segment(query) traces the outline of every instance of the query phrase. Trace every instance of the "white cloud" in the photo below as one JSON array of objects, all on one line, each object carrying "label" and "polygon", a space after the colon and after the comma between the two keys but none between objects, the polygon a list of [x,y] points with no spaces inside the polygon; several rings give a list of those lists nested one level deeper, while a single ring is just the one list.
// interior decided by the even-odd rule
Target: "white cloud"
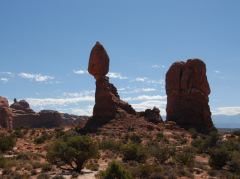
[{"label": "white cloud", "polygon": [[240,114],[240,107],[236,106],[238,107],[219,107],[213,110],[213,115],[227,115],[229,116],[236,115]]},{"label": "white cloud", "polygon": [[129,79],[127,77],[123,76],[119,73],[115,72],[110,72],[106,75],[110,78],[113,78],[122,80],[123,79]]},{"label": "white cloud", "polygon": [[64,92],[63,95],[64,97],[68,97],[72,98],[77,97],[88,96],[89,95],[93,96],[95,92],[95,90],[88,90],[88,91],[74,92]]},{"label": "white cloud", "polygon": [[24,79],[28,79],[33,80],[37,82],[42,82],[52,80],[54,79],[54,77],[46,75],[43,75],[39,73],[40,74],[36,74],[21,72],[23,73],[19,73],[18,76]]},{"label": "white cloud", "polygon": [[15,74],[11,72],[0,72],[0,74],[3,74],[4,75],[13,77]]},{"label": "white cloud", "polygon": [[128,97],[123,100],[132,101],[142,101],[155,100],[159,100],[166,101],[167,97],[168,96],[154,95],[139,95],[141,96],[133,97]]},{"label": "white cloud", "polygon": [[80,70],[73,70],[73,73],[80,75],[82,74],[86,74],[87,72],[87,71],[79,69]]},{"label": "white cloud", "polygon": [[146,77],[138,77],[136,78],[130,82],[135,82],[133,81],[138,82],[142,82],[150,84],[157,84],[164,85],[164,80],[163,79],[157,80],[150,79]]},{"label": "white cloud", "polygon": [[93,102],[95,98],[93,97],[95,96],[80,96],[82,97],[68,98],[29,98],[25,99],[29,102],[30,105],[34,107],[49,106],[55,106],[66,105],[77,104],[81,102]]},{"label": "white cloud", "polygon": [[92,115],[93,107],[94,106],[89,106],[85,109],[73,108],[68,110],[68,112],[71,114],[80,115],[83,116],[81,115],[91,116]]},{"label": "white cloud", "polygon": [[214,70],[214,73],[218,74],[221,73],[219,70]]},{"label": "white cloud", "polygon": [[0,81],[4,82],[2,83],[6,83],[10,80],[7,78],[2,77],[1,79],[0,77]]},{"label": "white cloud", "polygon": [[133,97],[129,97],[124,99],[124,100],[129,101],[131,101],[130,105],[131,104],[135,110],[139,111],[143,111],[150,108],[156,107],[160,109],[161,113],[161,115],[166,115],[165,106],[166,108],[167,100],[167,96],[154,95],[150,96],[146,95],[139,95],[141,96]]},{"label": "white cloud", "polygon": [[133,81],[142,82],[144,82],[149,78],[145,77],[138,77]]},{"label": "white cloud", "polygon": [[122,94],[132,94],[136,93],[149,92],[153,92],[158,90],[154,88],[133,88],[127,87],[125,88],[121,88],[117,90]]},{"label": "white cloud", "polygon": [[151,66],[153,67],[151,68],[156,69],[164,69],[165,67],[165,65],[158,65],[156,64]]},{"label": "white cloud", "polygon": [[145,88],[141,89],[143,92],[149,92],[158,91],[154,88]]},{"label": "white cloud", "polygon": [[147,100],[149,101],[145,101],[138,103],[131,104],[136,111],[145,111],[147,109],[151,109],[149,108],[153,109],[151,108],[156,107],[160,109],[160,113],[163,117],[164,115],[165,117],[166,113],[165,109],[166,103],[165,101],[157,100]]}]

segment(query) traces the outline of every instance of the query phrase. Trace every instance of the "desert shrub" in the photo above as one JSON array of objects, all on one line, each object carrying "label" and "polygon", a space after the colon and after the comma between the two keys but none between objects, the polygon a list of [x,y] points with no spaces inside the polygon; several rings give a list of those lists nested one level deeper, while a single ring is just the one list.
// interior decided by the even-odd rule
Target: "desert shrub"
[{"label": "desert shrub", "polygon": [[229,169],[230,171],[236,173],[240,174],[240,153],[239,151],[236,151],[232,152],[230,160],[228,163]]},{"label": "desert shrub", "polygon": [[55,131],[55,137],[58,138],[59,138],[65,135],[64,129],[62,128],[57,128],[53,131]]},{"label": "desert shrub", "polygon": [[219,144],[223,146],[229,151],[240,151],[240,140],[238,139],[230,139],[226,141],[225,141],[222,143]]},{"label": "desert shrub", "polygon": [[129,136],[130,141],[134,143],[141,143],[142,140],[140,136],[136,134],[133,134]]},{"label": "desert shrub", "polygon": [[215,131],[212,131],[209,135],[202,138],[203,137],[195,138],[192,142],[192,146],[195,147],[196,151],[199,153],[208,153],[210,149],[216,146],[218,142],[219,138],[219,134]]},{"label": "desert shrub", "polygon": [[6,164],[6,160],[1,154],[0,156],[0,168],[5,168]]},{"label": "desert shrub", "polygon": [[109,149],[108,150],[116,151],[120,151],[120,150],[122,146],[122,145],[121,141],[116,140],[112,139],[107,139],[109,140],[103,140],[100,144],[100,148],[105,150]]},{"label": "desert shrub", "polygon": [[188,140],[185,138],[183,137],[179,139],[178,143],[181,145],[187,144]]},{"label": "desert shrub", "polygon": [[66,178],[61,175],[57,175],[57,176],[52,177],[52,179],[64,179]]},{"label": "desert shrub", "polygon": [[25,134],[22,128],[18,128],[14,130],[13,135],[18,138],[22,138]]},{"label": "desert shrub", "polygon": [[17,172],[18,171],[4,170],[2,174],[2,178],[11,179],[27,179],[31,177],[27,176],[29,175],[23,174],[22,175]]},{"label": "desert shrub", "polygon": [[131,179],[133,178],[129,172],[119,163],[115,161],[111,162],[111,163],[106,170],[106,171],[100,173],[100,178],[103,179]]},{"label": "desert shrub", "polygon": [[151,155],[152,156],[156,159],[159,164],[162,164],[163,163],[170,158],[172,150],[167,146],[157,144],[149,146],[148,150]]},{"label": "desert shrub", "polygon": [[188,165],[186,166],[191,166],[193,164],[194,160],[194,153],[192,148],[190,147],[186,147],[184,148],[180,151],[176,152],[175,156],[174,157],[175,161],[179,164]]},{"label": "desert shrub", "polygon": [[99,167],[99,164],[97,163],[90,163],[85,166],[85,167],[90,170],[93,171],[98,171]]},{"label": "desert shrub", "polygon": [[195,130],[197,129],[191,128],[189,129],[188,130],[191,135],[193,139],[197,138],[198,134],[199,133]]},{"label": "desert shrub", "polygon": [[230,156],[229,157],[229,152],[225,147],[221,146],[220,147],[214,148],[211,149],[209,153],[210,155],[209,163],[212,168],[215,169],[222,169],[222,167],[226,165],[227,161],[228,161]]},{"label": "desert shrub", "polygon": [[5,152],[12,149],[15,145],[16,143],[16,139],[12,136],[0,136],[0,152]]},{"label": "desert shrub", "polygon": [[135,178],[147,178],[152,179],[159,178],[163,178],[163,170],[160,165],[156,165],[152,164],[153,165],[147,164],[141,164],[139,165],[138,165],[134,167],[129,167],[131,173],[134,177]]},{"label": "desert shrub", "polygon": [[240,136],[240,130],[239,129],[235,131],[234,130],[233,135]]},{"label": "desert shrub", "polygon": [[55,164],[61,168],[65,165],[67,165],[71,168],[76,171],[81,172],[83,166],[89,159],[98,157],[98,148],[97,144],[89,137],[87,136],[73,136],[69,137],[64,140],[60,140],[60,139],[54,142],[49,148],[47,152],[47,158],[50,163]]},{"label": "desert shrub", "polygon": [[32,158],[36,157],[35,154],[34,154],[30,152],[20,152],[22,153],[18,153],[18,155],[16,157],[17,160],[30,160]]},{"label": "desert shrub", "polygon": [[122,149],[123,151],[123,160],[125,161],[134,160],[132,161],[144,162],[147,156],[147,154],[145,150],[142,146],[142,145],[130,142],[126,144],[125,144]]},{"label": "desert shrub", "polygon": [[43,165],[42,163],[41,169],[42,167],[42,172],[46,172],[51,171],[52,167],[53,166],[48,163],[44,163]]},{"label": "desert shrub", "polygon": [[37,179],[50,179],[50,176],[48,174],[44,173],[43,173],[39,175],[38,175]]},{"label": "desert shrub", "polygon": [[51,137],[49,134],[45,133],[40,136],[34,139],[34,143],[37,144],[41,144],[45,142],[45,141],[50,139]]}]

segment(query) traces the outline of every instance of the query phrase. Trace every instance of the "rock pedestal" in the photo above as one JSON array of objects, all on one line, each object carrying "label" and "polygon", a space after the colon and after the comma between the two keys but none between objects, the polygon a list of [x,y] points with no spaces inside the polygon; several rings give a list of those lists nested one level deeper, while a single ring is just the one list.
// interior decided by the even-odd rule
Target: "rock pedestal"
[{"label": "rock pedestal", "polygon": [[93,75],[96,80],[95,104],[93,111],[93,117],[96,118],[114,118],[118,112],[123,111],[124,111],[130,114],[135,114],[135,110],[127,103],[121,100],[118,94],[117,90],[115,86],[109,82],[109,78],[106,76],[109,71],[109,58],[106,51],[102,45],[101,45],[98,41],[92,49],[89,60],[88,72],[92,75]]},{"label": "rock pedestal", "polygon": [[209,131],[214,127],[212,122],[210,108],[208,104],[209,100],[210,89],[206,74],[206,66],[204,62],[198,59],[191,59],[186,62],[177,62],[172,65],[168,71],[166,75],[166,82],[167,104],[167,121],[174,121],[180,126],[186,128],[194,128],[201,132],[205,132]]}]

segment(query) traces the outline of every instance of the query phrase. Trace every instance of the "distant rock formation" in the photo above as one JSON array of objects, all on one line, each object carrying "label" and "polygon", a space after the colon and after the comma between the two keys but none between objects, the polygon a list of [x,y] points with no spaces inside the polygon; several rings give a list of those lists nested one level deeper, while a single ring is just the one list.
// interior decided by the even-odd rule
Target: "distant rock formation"
[{"label": "distant rock formation", "polygon": [[86,117],[83,117],[74,115],[59,113],[58,111],[50,110],[43,110],[38,113],[31,109],[29,104],[28,102],[24,100],[20,100],[19,102],[15,99],[13,104],[10,107],[12,114],[13,119],[12,120],[12,127],[15,128],[25,127],[32,128],[51,128],[65,126],[75,126],[79,125],[83,122],[82,121],[86,120]]},{"label": "distant rock formation", "polygon": [[160,114],[160,110],[158,108],[154,107],[153,109],[147,109],[143,112],[141,112],[141,115],[145,117],[144,118],[148,121],[156,124],[159,123],[163,123],[163,122],[162,118]]},{"label": "distant rock formation", "polygon": [[177,62],[172,65],[168,71],[166,75],[166,82],[167,104],[167,121],[174,121],[180,126],[186,128],[194,128],[201,132],[206,132],[210,131],[214,127],[212,122],[210,108],[208,104],[209,100],[208,96],[210,93],[210,89],[206,74],[206,66],[204,62],[198,59],[190,59],[185,62]]},{"label": "distant rock formation", "polygon": [[7,128],[5,129],[11,130],[12,128],[12,113],[9,107],[9,105],[8,101],[5,97],[1,97],[0,95],[0,129],[1,127],[3,128]]},{"label": "distant rock formation", "polygon": [[109,70],[109,58],[107,53],[103,46],[98,42],[97,42],[93,48],[90,55],[88,68],[88,72],[92,75],[93,75],[96,80],[95,104],[93,111],[93,117],[96,118],[113,118],[117,115],[116,114],[122,111],[126,112],[130,114],[135,114],[135,110],[127,103],[121,100],[116,89],[113,84],[109,83],[109,78],[106,76]]},{"label": "distant rock formation", "polygon": [[16,113],[22,113],[22,114],[26,113],[31,114],[31,113],[35,113],[30,107],[29,103],[28,102],[24,100],[20,100],[19,102],[15,99],[14,98],[14,102],[11,106],[10,104],[10,108],[12,108],[15,112]]}]

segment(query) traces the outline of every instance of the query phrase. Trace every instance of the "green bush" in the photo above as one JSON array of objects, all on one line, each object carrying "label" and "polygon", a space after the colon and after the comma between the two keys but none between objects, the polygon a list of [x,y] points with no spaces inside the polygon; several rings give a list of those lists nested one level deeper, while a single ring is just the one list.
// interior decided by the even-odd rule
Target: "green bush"
[{"label": "green bush", "polygon": [[103,140],[100,144],[100,148],[105,150],[109,149],[108,150],[116,151],[120,151],[122,146],[122,145],[121,141],[110,139],[106,140]]},{"label": "green bush", "polygon": [[239,151],[236,151],[232,152],[230,161],[228,163],[229,169],[232,173],[233,172],[240,174],[240,153]]},{"label": "green bush", "polygon": [[164,178],[164,170],[161,165],[149,164],[139,164],[141,165],[134,166],[130,166],[129,169],[130,172],[133,176],[135,178],[153,179]]},{"label": "green bush", "polygon": [[210,153],[210,157],[209,162],[210,166],[214,169],[218,169],[216,170],[222,169],[222,167],[226,165],[227,161],[228,161],[230,156],[229,157],[229,152],[225,147],[221,146],[220,147],[211,149],[209,155]]},{"label": "green bush", "polygon": [[22,128],[18,128],[14,130],[13,135],[18,138],[22,138],[24,136],[24,132],[23,132]]},{"label": "green bush", "polygon": [[125,161],[134,160],[132,161],[144,162],[147,156],[146,153],[145,149],[139,144],[133,143],[132,142],[125,144],[123,147],[123,156],[124,154],[123,160]]},{"label": "green bush", "polygon": [[103,179],[133,179],[133,177],[131,175],[128,171],[124,169],[122,165],[115,161],[111,162],[111,163],[106,170],[106,171],[100,173],[100,178]]},{"label": "green bush", "polygon": [[240,136],[240,130],[239,129],[235,131],[234,130],[233,135]]},{"label": "green bush", "polygon": [[45,142],[45,141],[50,139],[52,137],[46,133],[42,134],[41,136],[34,139],[34,143],[37,144],[41,144]]},{"label": "green bush", "polygon": [[199,133],[195,130],[197,129],[191,128],[187,130],[190,132],[190,133],[193,139],[197,138],[198,134]]},{"label": "green bush", "polygon": [[15,145],[16,143],[16,139],[12,136],[0,136],[0,152],[5,152],[12,149]]},{"label": "green bush", "polygon": [[43,173],[39,175],[38,175],[37,179],[50,179],[50,176],[48,174],[44,173]]},{"label": "green bush", "polygon": [[208,135],[202,138],[203,137],[195,138],[192,142],[192,146],[196,148],[198,153],[208,153],[210,149],[216,146],[219,140],[219,134],[215,131],[212,132]]},{"label": "green bush", "polygon": [[194,160],[194,156],[195,156],[192,148],[188,147],[183,148],[181,151],[176,152],[175,157],[174,155],[175,160],[178,164],[182,164],[184,165],[191,166],[193,164]]},{"label": "green bush", "polygon": [[47,152],[47,158],[50,163],[55,164],[61,168],[65,165],[67,165],[76,171],[81,172],[83,166],[89,159],[98,157],[98,147],[96,143],[92,141],[91,137],[85,136],[73,136],[69,137],[64,140],[60,140],[60,139],[53,143],[49,148]]},{"label": "green bush", "polygon": [[161,146],[158,144],[157,144],[150,146],[148,149],[149,153],[156,159],[159,164],[162,164],[163,163],[170,158],[171,154],[171,150],[172,151],[169,147],[165,146]]},{"label": "green bush", "polygon": [[2,156],[0,154],[0,168],[5,168],[6,164],[6,159]]}]

